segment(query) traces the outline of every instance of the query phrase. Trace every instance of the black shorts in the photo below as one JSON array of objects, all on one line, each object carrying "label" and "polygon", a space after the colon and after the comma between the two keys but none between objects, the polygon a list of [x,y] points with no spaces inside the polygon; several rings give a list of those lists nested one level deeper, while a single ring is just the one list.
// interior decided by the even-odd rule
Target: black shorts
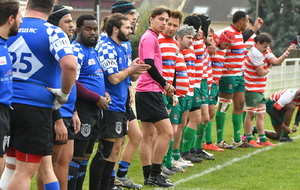
[{"label": "black shorts", "polygon": [[81,123],[81,127],[80,131],[76,134],[74,139],[77,139],[85,141],[90,141],[92,137],[96,139],[98,135],[98,123],[100,113],[96,105],[93,103],[78,98],[76,102],[76,107]]},{"label": "black shorts", "polygon": [[127,129],[126,116],[125,112],[117,112],[106,110],[104,110],[103,113],[102,117],[100,117],[100,122],[99,139],[110,138],[121,138],[127,134]]},{"label": "black shorts", "polygon": [[154,123],[160,121],[164,119],[168,119],[169,118],[166,106],[163,101],[162,93],[160,92],[136,92],[136,106],[137,118],[142,121],[146,122],[150,122]]},{"label": "black shorts", "polygon": [[[65,126],[67,130],[68,134],[68,140],[74,140],[74,135],[75,137],[74,130],[73,121],[71,117],[64,117],[63,119],[62,117]],[[54,133],[53,131],[53,144],[56,145],[60,145],[68,143],[66,142],[68,141],[64,142],[54,140],[56,139],[56,134],[54,129],[53,128]],[[54,128],[54,125],[53,126]]]},{"label": "black shorts", "polygon": [[10,108],[2,104],[0,104],[0,140],[0,147],[2,147],[0,150],[0,157],[4,157],[2,156],[7,153],[8,145],[9,147],[10,131],[10,117],[9,112]]},{"label": "black shorts", "polygon": [[53,138],[52,109],[50,108],[40,107],[21,104],[12,104],[13,110],[10,111],[11,123],[10,121],[11,133],[10,144],[17,150],[23,153],[31,154],[46,155],[51,155],[53,150],[53,144],[52,140]]}]

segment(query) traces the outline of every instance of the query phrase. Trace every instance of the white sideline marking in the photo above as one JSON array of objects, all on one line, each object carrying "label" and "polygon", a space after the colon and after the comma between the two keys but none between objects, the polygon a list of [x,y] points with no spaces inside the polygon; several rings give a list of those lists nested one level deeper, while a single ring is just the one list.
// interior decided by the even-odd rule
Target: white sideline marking
[{"label": "white sideline marking", "polygon": [[[233,164],[234,163],[250,157],[253,155],[257,154],[263,151],[269,150],[270,149],[274,147],[272,146],[267,146],[263,148],[260,148],[257,150],[244,156],[235,158],[232,160],[223,164],[218,165],[214,167],[208,169],[198,174],[195,174],[184,179],[179,180],[173,183],[174,185],[175,186],[193,179],[198,178],[206,174],[222,169],[222,168]],[[295,137],[292,139],[296,139],[300,138],[300,135]],[[286,143],[278,143],[277,146],[279,146]],[[163,188],[156,188],[153,190],[160,190]],[[184,188],[177,188],[180,189],[186,189]],[[202,188],[198,189],[200,190]],[[175,188],[177,189],[176,186]]]}]

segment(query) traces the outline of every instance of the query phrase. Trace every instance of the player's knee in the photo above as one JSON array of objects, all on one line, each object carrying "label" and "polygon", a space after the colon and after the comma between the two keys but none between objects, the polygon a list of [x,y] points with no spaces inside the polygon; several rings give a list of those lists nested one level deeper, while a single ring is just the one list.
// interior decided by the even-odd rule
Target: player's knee
[{"label": "player's knee", "polygon": [[232,102],[232,99],[221,98],[219,99],[220,107],[220,112],[226,113],[226,111],[227,111],[229,107]]},{"label": "player's knee", "polygon": [[97,156],[99,160],[106,160],[110,155],[111,154],[114,142],[112,142],[104,140],[100,140],[101,143],[98,144],[98,148],[96,156]]}]

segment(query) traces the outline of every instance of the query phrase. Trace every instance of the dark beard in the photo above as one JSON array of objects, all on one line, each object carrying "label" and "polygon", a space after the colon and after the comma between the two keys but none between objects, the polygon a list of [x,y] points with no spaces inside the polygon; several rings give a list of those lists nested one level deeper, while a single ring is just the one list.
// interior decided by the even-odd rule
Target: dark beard
[{"label": "dark beard", "polygon": [[122,31],[120,29],[119,32],[117,36],[118,39],[123,42],[123,41],[127,41],[130,39],[126,37],[124,33],[120,32]]},{"label": "dark beard", "polygon": [[9,38],[11,36],[14,36],[18,34],[18,30],[19,28],[16,22],[15,22],[10,29],[9,33],[8,34]]},{"label": "dark beard", "polygon": [[80,35],[81,42],[84,46],[89,47],[95,47],[97,43],[97,39],[98,39],[96,36],[95,41],[89,41],[89,39],[84,37],[82,33]]}]

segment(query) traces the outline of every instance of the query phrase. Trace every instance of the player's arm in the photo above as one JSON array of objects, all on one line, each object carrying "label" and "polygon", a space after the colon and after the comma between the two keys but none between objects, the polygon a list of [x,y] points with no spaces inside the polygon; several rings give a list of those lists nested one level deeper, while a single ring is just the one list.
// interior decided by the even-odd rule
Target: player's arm
[{"label": "player's arm", "polygon": [[161,75],[157,69],[157,68],[154,63],[154,60],[152,59],[144,59],[145,64],[147,64],[151,66],[152,67],[148,70],[147,70],[150,76],[165,89],[167,93],[173,93],[175,90],[175,88],[166,81]]},{"label": "player's arm", "polygon": [[61,87],[61,91],[65,94],[69,94],[73,86],[76,79],[77,73],[77,61],[75,56],[73,55],[66,55],[60,59],[59,64],[62,70],[61,80],[62,82]]},{"label": "player's arm", "polygon": [[270,59],[269,62],[275,65],[280,65],[288,56],[292,50],[294,50],[296,45],[295,44],[291,44],[287,50],[278,58],[275,56]]},{"label": "player's arm", "polygon": [[260,66],[256,67],[256,71],[258,75],[262,77],[263,76],[267,75],[270,71],[271,69],[269,67],[265,69],[263,65],[258,65]]},{"label": "player's arm", "polygon": [[289,127],[285,125],[283,121],[282,122],[278,113],[279,110],[275,109],[277,108],[273,106],[270,110],[269,114],[271,115],[271,116],[275,121],[278,125],[280,125],[283,130],[284,130],[285,134],[289,134],[290,132],[290,131]]}]

